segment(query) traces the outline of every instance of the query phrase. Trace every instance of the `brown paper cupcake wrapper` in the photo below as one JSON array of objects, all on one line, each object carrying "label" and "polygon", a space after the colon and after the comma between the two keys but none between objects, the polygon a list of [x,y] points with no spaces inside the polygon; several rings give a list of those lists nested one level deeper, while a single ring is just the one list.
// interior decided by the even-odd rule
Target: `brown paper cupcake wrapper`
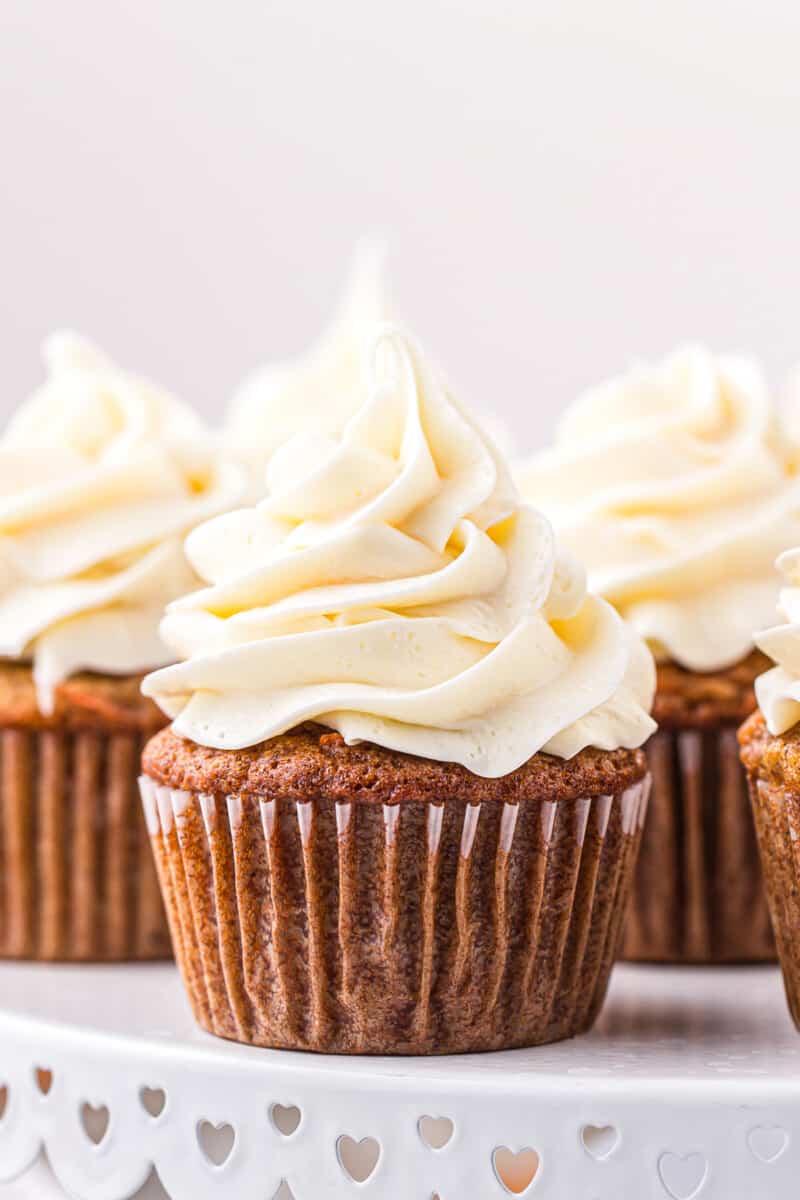
[{"label": "brown paper cupcake wrapper", "polygon": [[197,794],[161,787],[146,777],[141,780],[143,801],[179,964],[197,1020],[211,1033],[251,1044],[343,1053],[448,1053],[533,1045],[588,1030],[602,1005],[618,940],[647,801],[646,783],[638,783],[621,794],[568,801],[468,806],[463,800],[389,805]]},{"label": "brown paper cupcake wrapper", "polygon": [[643,839],[622,946],[622,957],[631,960],[700,963],[740,962],[774,960],[775,951],[745,775],[740,762],[736,730],[730,727],[710,730],[661,730],[646,746],[653,784],[648,823]]},{"label": "brown paper cupcake wrapper", "polygon": [[143,738],[129,733],[38,731],[0,728],[0,958],[82,961],[134,960],[170,957],[169,933],[135,788]]},{"label": "brown paper cupcake wrapper", "polygon": [[800,913],[800,797],[778,786],[771,786],[751,775],[749,779],[750,794],[763,866],[767,895],[789,1008],[796,1027],[800,1029]]}]

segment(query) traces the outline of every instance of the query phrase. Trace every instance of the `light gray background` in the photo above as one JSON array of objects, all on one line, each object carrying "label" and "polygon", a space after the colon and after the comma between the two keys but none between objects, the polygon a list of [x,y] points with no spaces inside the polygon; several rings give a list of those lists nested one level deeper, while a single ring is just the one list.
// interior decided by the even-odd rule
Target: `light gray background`
[{"label": "light gray background", "polygon": [[[518,427],[520,449],[545,439],[559,407],[585,382],[689,336],[722,348],[757,348],[776,380],[800,357],[799,251],[800,199],[800,7],[795,0],[498,0],[277,0],[0,0],[0,421],[39,379],[38,346],[45,332],[65,323],[93,335],[124,362],[164,380],[214,418],[247,368],[302,347],[326,320],[353,242],[365,230],[382,230],[389,240],[393,285],[400,307],[472,400]],[[47,1185],[39,1174],[6,1194],[42,1197]]]},{"label": "light gray background", "polygon": [[38,343],[51,327],[68,324],[94,336],[125,363],[155,375],[215,416],[247,368],[304,346],[328,314],[352,245],[364,229],[388,236],[394,291],[404,314],[447,367],[467,399],[495,410],[519,429],[519,447],[543,441],[561,404],[586,382],[689,336],[722,348],[756,348],[776,380],[800,355],[798,260],[800,209],[800,6],[792,0],[557,0],[408,0],[395,5],[373,0],[236,0],[222,4],[202,0],[2,0],[0,7],[0,420],[40,377]]}]

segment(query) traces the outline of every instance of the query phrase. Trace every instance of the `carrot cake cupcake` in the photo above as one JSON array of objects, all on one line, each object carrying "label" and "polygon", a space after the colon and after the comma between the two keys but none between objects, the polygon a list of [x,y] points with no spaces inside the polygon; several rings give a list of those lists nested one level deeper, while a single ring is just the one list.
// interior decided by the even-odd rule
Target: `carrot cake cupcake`
[{"label": "carrot cake cupcake", "polygon": [[736,727],[754,708],[753,681],[767,661],[755,646],[752,631],[770,620],[777,592],[772,563],[778,551],[800,540],[800,507],[792,466],[760,373],[751,361],[688,347],[653,366],[643,365],[584,394],[562,420],[553,446],[518,472],[522,495],[552,518],[561,542],[587,563],[590,586],[612,603],[650,645],[658,663],[658,680],[654,716],[661,729],[648,746],[654,792],[622,951],[627,958],[683,962],[758,961],[775,955],[745,783],[737,756]]},{"label": "carrot cake cupcake", "polygon": [[533,1045],[587,1030],[601,1006],[617,945],[646,802],[646,763],[639,746],[652,734],[653,662],[644,645],[608,603],[587,594],[581,567],[558,553],[548,521],[520,502],[505,465],[410,338],[392,327],[381,327],[369,349],[360,400],[341,433],[309,432],[289,440],[269,460],[267,496],[258,506],[213,520],[189,536],[186,554],[209,586],[170,605],[161,633],[183,662],[148,676],[143,689],[174,721],[144,749],[142,793],[179,964],[197,1020],[214,1034],[257,1045],[347,1053],[445,1053]]},{"label": "carrot cake cupcake", "polygon": [[181,545],[191,527],[238,502],[245,484],[242,469],[216,466],[209,439],[187,409],[148,382],[124,373],[97,350],[72,334],[57,334],[46,343],[47,381],[15,416],[0,440],[0,957],[100,960],[166,957],[170,952],[168,933],[136,794],[139,754],[144,741],[165,722],[160,712],[138,689],[143,672],[173,660],[157,629],[166,602],[197,584]]}]

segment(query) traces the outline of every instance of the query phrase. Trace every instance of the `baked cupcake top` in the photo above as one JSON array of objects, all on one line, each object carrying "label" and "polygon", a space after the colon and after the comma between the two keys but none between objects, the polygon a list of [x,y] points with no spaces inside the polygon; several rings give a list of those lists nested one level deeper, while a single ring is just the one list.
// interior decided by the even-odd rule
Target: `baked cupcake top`
[{"label": "baked cupcake top", "polygon": [[290,437],[301,432],[340,433],[357,406],[361,390],[362,349],[365,338],[376,324],[390,318],[382,245],[364,238],[357,247],[337,310],[328,328],[305,353],[290,360],[266,365],[250,373],[234,396],[226,422],[225,435],[228,451],[249,468],[253,498],[263,496],[266,465],[271,454]]},{"label": "baked cupcake top", "polygon": [[434,760],[461,763],[480,776],[507,775],[541,749],[568,759],[587,745],[602,749],[638,747],[655,728],[648,714],[654,687],[653,658],[609,604],[586,593],[583,570],[569,557],[558,555],[549,523],[537,512],[521,504],[508,472],[491,444],[457,403],[412,340],[393,327],[381,327],[368,348],[362,396],[341,435],[313,432],[290,439],[269,460],[267,497],[256,506],[212,520],[187,538],[187,556],[210,586],[171,604],[161,632],[184,662],[149,675],[142,688],[174,719],[174,732],[208,748],[248,748],[311,720],[340,732],[348,743],[364,741]]},{"label": "baked cupcake top", "polygon": [[0,658],[32,661],[39,706],[45,714],[52,710],[56,685],[80,669],[110,674],[138,674],[172,660],[158,630],[165,603],[199,583],[182,552],[183,537],[195,525],[241,501],[245,480],[241,468],[216,464],[209,437],[188,409],[150,383],[123,372],[93,346],[74,335],[61,332],[45,342],[46,382],[16,413],[0,441]]},{"label": "baked cupcake top", "polygon": [[755,634],[756,645],[775,662],[776,666],[758,677],[755,684],[756,696],[770,733],[777,736],[784,733],[800,721],[800,547],[785,552],[779,556],[776,564],[786,581],[779,594],[778,609],[786,621]]},{"label": "baked cupcake top", "polygon": [[583,394],[561,422],[554,445],[518,471],[523,498],[541,507],[553,521],[561,542],[586,562],[590,586],[616,606],[648,642],[658,659],[669,659],[692,671],[712,671],[732,666],[753,651],[753,630],[770,621],[778,591],[771,563],[787,545],[800,544],[800,493],[792,462],[758,367],[746,357],[715,357],[701,348],[684,348],[655,365],[642,365]]}]

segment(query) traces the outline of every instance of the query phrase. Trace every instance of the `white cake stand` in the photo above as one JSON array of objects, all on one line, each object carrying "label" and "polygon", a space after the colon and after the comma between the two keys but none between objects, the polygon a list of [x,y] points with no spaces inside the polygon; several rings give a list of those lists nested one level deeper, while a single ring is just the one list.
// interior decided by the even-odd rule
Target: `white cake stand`
[{"label": "white cake stand", "polygon": [[499,1200],[510,1194],[548,1200],[795,1200],[800,1194],[800,1041],[787,1016],[777,969],[618,968],[600,1028],[587,1037],[538,1050],[436,1059],[347,1059],[244,1048],[206,1036],[193,1026],[177,975],[172,967],[55,967],[5,963],[0,969],[0,1195],[45,1196],[43,1150],[62,1189],[81,1200],[121,1200],[142,1193],[180,1200],[265,1200],[292,1195],[297,1200],[414,1200]]}]

